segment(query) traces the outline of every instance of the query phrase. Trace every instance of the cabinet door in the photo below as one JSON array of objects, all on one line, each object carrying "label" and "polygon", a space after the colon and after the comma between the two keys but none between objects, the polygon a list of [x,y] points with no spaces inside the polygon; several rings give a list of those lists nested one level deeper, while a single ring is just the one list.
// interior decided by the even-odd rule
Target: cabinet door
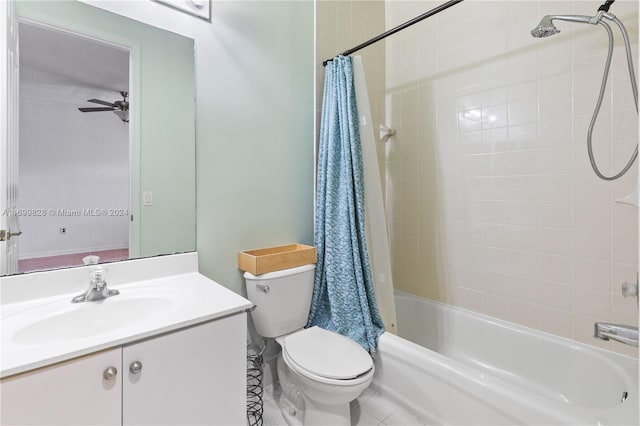
[{"label": "cabinet door", "polygon": [[[127,426],[142,425],[246,425],[246,314],[243,313],[189,328],[128,346],[123,348],[123,366],[125,376],[123,386],[123,424]],[[130,366],[136,362],[140,363],[139,373],[131,373]]]},{"label": "cabinet door", "polygon": [[[119,348],[90,355],[3,379],[0,383],[0,425],[121,425],[121,407],[122,385],[120,368],[121,362],[121,349]],[[113,366],[118,370],[114,378],[108,379],[104,377],[104,371]]]}]

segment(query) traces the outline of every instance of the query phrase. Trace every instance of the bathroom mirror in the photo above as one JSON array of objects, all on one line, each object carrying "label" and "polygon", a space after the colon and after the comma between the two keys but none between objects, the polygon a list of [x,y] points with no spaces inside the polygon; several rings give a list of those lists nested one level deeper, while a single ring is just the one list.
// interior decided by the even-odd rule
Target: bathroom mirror
[{"label": "bathroom mirror", "polygon": [[18,273],[74,266],[93,261],[106,262],[195,250],[195,115],[194,40],[76,1],[15,1],[18,22],[20,66],[17,202],[15,206],[1,206],[3,213],[13,215],[22,234],[11,239],[17,250],[16,264],[4,273]]}]

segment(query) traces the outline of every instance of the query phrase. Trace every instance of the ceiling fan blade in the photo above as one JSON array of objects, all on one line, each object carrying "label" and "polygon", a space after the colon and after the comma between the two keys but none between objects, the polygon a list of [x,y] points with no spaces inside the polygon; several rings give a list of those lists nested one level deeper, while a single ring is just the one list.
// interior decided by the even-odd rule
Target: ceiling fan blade
[{"label": "ceiling fan blade", "polygon": [[97,99],[90,99],[86,102],[90,102],[99,104],[107,106],[113,107],[117,106],[115,104]]},{"label": "ceiling fan blade", "polygon": [[114,108],[106,107],[80,107],[82,108],[77,108],[82,112],[90,112],[109,111],[114,111]]}]

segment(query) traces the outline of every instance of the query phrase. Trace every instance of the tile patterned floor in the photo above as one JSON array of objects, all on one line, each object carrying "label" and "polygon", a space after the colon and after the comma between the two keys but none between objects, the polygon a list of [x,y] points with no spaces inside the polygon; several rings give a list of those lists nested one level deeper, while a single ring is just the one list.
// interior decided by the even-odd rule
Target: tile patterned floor
[{"label": "tile patterned floor", "polygon": [[[428,424],[410,412],[385,398],[370,389],[366,389],[360,397],[351,403],[351,422],[352,426],[425,426]],[[278,403],[280,396],[279,387],[266,389],[264,397],[264,426],[286,426],[287,424],[282,416]]]}]

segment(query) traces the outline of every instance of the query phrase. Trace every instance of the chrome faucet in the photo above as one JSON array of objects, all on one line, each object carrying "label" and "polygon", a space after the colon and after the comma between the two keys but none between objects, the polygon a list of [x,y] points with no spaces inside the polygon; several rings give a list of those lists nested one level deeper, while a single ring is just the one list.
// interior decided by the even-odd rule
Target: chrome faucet
[{"label": "chrome faucet", "polygon": [[104,268],[97,266],[92,270],[90,284],[86,292],[73,298],[71,302],[76,303],[99,301],[119,294],[119,290],[114,290],[108,289],[105,274]]},{"label": "chrome faucet", "polygon": [[596,322],[594,325],[594,337],[603,340],[613,340],[631,346],[638,347],[638,327],[634,327],[625,325],[600,322]]}]

